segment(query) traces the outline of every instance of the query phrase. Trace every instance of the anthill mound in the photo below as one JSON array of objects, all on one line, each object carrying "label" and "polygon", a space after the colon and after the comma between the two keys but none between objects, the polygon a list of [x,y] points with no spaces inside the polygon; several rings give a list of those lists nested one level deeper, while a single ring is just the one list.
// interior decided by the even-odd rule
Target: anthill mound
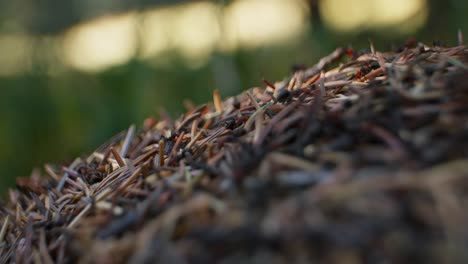
[{"label": "anthill mound", "polygon": [[159,119],[147,119],[140,130],[132,126],[86,157],[76,158],[72,163],[61,166],[45,165],[44,171],[17,180],[17,188],[9,191],[9,200],[0,209],[0,262],[35,263],[360,263],[420,263],[467,261],[468,220],[468,49],[461,45],[450,48],[418,44],[395,52],[356,52],[339,48],[310,68],[299,68],[286,80],[274,83],[264,80],[265,86],[252,89],[223,101],[215,90],[212,103],[191,108],[179,119],[174,121],[164,116]]}]

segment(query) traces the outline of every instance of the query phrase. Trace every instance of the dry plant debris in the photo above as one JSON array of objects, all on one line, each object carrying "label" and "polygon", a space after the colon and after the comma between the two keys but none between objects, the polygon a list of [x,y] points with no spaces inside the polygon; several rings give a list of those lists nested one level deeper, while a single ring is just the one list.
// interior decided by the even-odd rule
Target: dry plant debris
[{"label": "dry plant debris", "polygon": [[223,101],[218,91],[213,92],[214,103],[191,108],[175,122],[163,114],[161,119],[148,118],[140,130],[132,126],[86,157],[80,157],[62,167],[45,165],[43,172],[35,171],[30,177],[17,179],[17,188],[9,190],[9,199],[0,209],[0,262],[29,263],[341,263],[383,262],[388,263],[450,263],[467,260],[468,220],[468,49],[462,45],[448,48],[418,44],[395,52],[362,52],[339,48],[310,68],[299,68],[286,80],[274,83],[264,79],[265,88],[257,87]]}]

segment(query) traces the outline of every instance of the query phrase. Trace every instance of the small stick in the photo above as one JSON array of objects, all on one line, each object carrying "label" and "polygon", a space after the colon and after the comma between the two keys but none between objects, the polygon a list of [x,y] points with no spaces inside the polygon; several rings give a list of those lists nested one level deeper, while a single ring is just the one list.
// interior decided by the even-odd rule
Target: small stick
[{"label": "small stick", "polygon": [[204,139],[203,140],[200,144],[200,146],[202,146],[208,142],[212,141],[212,140],[220,135],[227,130],[225,127],[221,127],[215,131],[210,135]]},{"label": "small stick", "polygon": [[121,155],[116,151],[114,147],[112,147],[111,150],[112,153],[117,162],[120,167],[124,167],[125,165],[125,163]]},{"label": "small stick", "polygon": [[279,152],[274,152],[268,155],[268,156],[274,163],[275,164],[280,164],[288,167],[310,172],[311,171],[318,171],[320,168],[320,166],[314,163],[308,161],[304,159],[290,155]]},{"label": "small stick", "polygon": [[111,151],[112,150],[108,149],[106,151],[105,149],[104,155],[102,157],[101,161],[99,162],[99,166],[104,166],[111,153]]},{"label": "small stick", "polygon": [[62,169],[71,176],[75,177],[73,178],[78,178],[80,176],[79,173],[72,169],[65,167],[62,168]]},{"label": "small stick", "polygon": [[185,134],[185,132],[182,132],[177,139],[169,155],[168,160],[168,164],[170,164],[172,159],[176,155],[177,149],[179,146]]},{"label": "small stick", "polygon": [[213,123],[213,119],[211,118],[207,118],[209,119],[206,119],[204,124],[202,128],[204,130],[208,129],[211,125]]},{"label": "small stick", "polygon": [[82,186],[82,188],[84,191],[87,197],[90,197],[91,193],[91,191],[89,189],[87,184],[79,177],[77,179],[78,184]]},{"label": "small stick", "polygon": [[67,178],[67,183],[74,186],[75,187],[80,190],[83,190],[83,187],[73,180],[69,178]]},{"label": "small stick", "polygon": [[385,74],[387,73],[385,64],[385,60],[383,56],[380,52],[377,52],[376,54],[378,62],[383,71],[384,75]]},{"label": "small stick", "polygon": [[463,46],[464,41],[463,40],[463,33],[460,28],[459,30],[458,28],[458,35],[457,33],[458,39],[458,44],[459,46]]},{"label": "small stick", "polygon": [[135,125],[131,125],[126,135],[124,142],[123,142],[120,154],[121,157],[125,157],[126,156],[129,149],[135,133]]},{"label": "small stick", "polygon": [[316,82],[319,79],[320,75],[321,74],[317,74],[311,77],[303,84],[301,88],[304,88],[309,86]]},{"label": "small stick", "polygon": [[162,138],[159,142],[159,166],[164,166],[164,141]]},{"label": "small stick", "polygon": [[113,190],[110,187],[104,190],[100,193],[97,195],[95,199],[96,203],[103,200],[107,198],[108,196]]},{"label": "small stick", "polygon": [[190,136],[190,138],[194,138],[195,137],[199,121],[196,118],[192,124]]},{"label": "small stick", "polygon": [[[151,156],[153,156],[156,152],[160,151],[156,148],[155,148],[150,151],[146,153],[139,156],[133,160],[133,165],[129,159],[129,162],[127,162],[127,166],[131,167],[139,165],[141,162],[145,160]],[[134,168],[133,169],[134,171]]]},{"label": "small stick", "polygon": [[320,75],[320,88],[321,96],[324,97],[326,96],[325,84],[325,80],[324,73],[323,70]]},{"label": "small stick", "polygon": [[8,229],[8,227],[10,220],[10,215],[8,214],[5,219],[1,229],[0,232],[0,244],[2,243],[5,237],[7,229]]},{"label": "small stick", "polygon": [[274,90],[276,90],[276,87],[272,83],[265,79],[261,80],[269,87],[273,89]]},{"label": "small stick", "polygon": [[67,227],[70,228],[74,227],[83,216],[91,209],[92,205],[91,203],[88,203],[82,211],[73,219]]},{"label": "small stick", "polygon": [[54,180],[59,181],[59,176],[54,172],[52,168],[49,164],[45,164],[44,167],[45,172],[51,177],[52,177]]},{"label": "small stick", "polygon": [[246,91],[247,96],[249,97],[252,103],[255,107],[258,110],[260,107],[258,103],[250,91]]},{"label": "small stick", "polygon": [[219,113],[223,112],[223,107],[221,97],[218,89],[215,89],[213,92],[213,97],[214,105],[216,109],[217,112]]},{"label": "small stick", "polygon": [[365,79],[372,80],[376,78],[376,77],[381,75],[385,73],[384,69],[380,67],[380,68],[377,69],[372,71],[364,76]]},{"label": "small stick", "polygon": [[113,172],[107,175],[98,185],[94,190],[94,194],[95,193],[99,192],[107,186],[109,185],[109,182],[116,180],[114,179],[118,177],[125,171],[129,169],[125,166],[113,171]]},{"label": "small stick", "polygon": [[374,55],[376,54],[376,52],[375,47],[373,42],[369,39],[371,53]]},{"label": "small stick", "polygon": [[284,118],[289,114],[298,106],[299,102],[299,101],[292,103],[286,107],[273,117],[268,124],[262,131],[262,132],[259,136],[255,146],[258,146],[262,144],[265,139],[272,129],[274,125],[276,125],[278,121]]},{"label": "small stick", "polygon": [[189,143],[185,148],[186,150],[187,148],[187,150],[191,148],[194,143],[198,140],[204,131],[204,129],[201,129],[195,137],[191,139],[191,141]]},{"label": "small stick", "polygon": [[244,128],[248,131],[250,131],[251,127],[253,124],[255,120],[257,115],[263,115],[263,114],[268,107],[272,105],[271,101],[254,112],[245,123],[244,126]]},{"label": "small stick", "polygon": [[47,248],[46,241],[45,231],[44,228],[41,228],[39,234],[39,249],[41,258],[45,264],[53,264],[54,262],[51,257]]},{"label": "small stick", "polygon": [[197,113],[194,113],[189,116],[182,122],[177,130],[179,131],[181,130],[192,121],[201,116],[201,113],[199,112],[195,112]]},{"label": "small stick", "polygon": [[214,144],[212,142],[208,142],[207,146],[208,158],[209,159],[211,159],[214,155]]},{"label": "small stick", "polygon": [[62,196],[54,202],[57,204],[58,204],[62,203],[64,200],[69,199],[70,199],[74,196],[71,194],[66,194]]},{"label": "small stick", "polygon": [[[57,188],[58,191],[61,192],[64,186],[67,179],[68,179],[69,175],[68,173],[65,173],[58,185]],[[69,169],[74,169],[80,162],[81,164],[81,160],[80,158],[76,158],[69,167]]]},{"label": "small stick", "polygon": [[407,153],[405,147],[401,141],[395,136],[382,127],[369,123],[363,123],[363,128],[367,129],[372,133],[381,139],[396,153],[401,157],[406,157]]},{"label": "small stick", "polygon": [[257,142],[260,136],[261,132],[262,131],[264,126],[263,124],[264,120],[263,118],[263,114],[257,114],[255,118],[255,130],[253,139],[254,145]]},{"label": "small stick", "polygon": [[126,166],[131,173],[135,171],[135,167],[131,160],[129,159],[124,159],[125,163]]},{"label": "small stick", "polygon": [[340,59],[345,53],[345,49],[340,47],[327,56],[323,58],[315,65],[311,68],[307,69],[304,74],[304,78],[309,78],[317,74],[318,74],[328,66],[334,62]]},{"label": "small stick", "polygon": [[115,193],[119,193],[117,192],[122,191],[132,183],[140,174],[142,167],[140,166],[134,171],[132,175],[127,178],[124,182],[122,182],[115,192]]},{"label": "small stick", "polygon": [[327,88],[332,88],[341,87],[352,83],[352,81],[339,80],[337,81],[331,81],[324,83],[324,87]]},{"label": "small stick", "polygon": [[295,75],[291,78],[291,79],[287,88],[288,91],[292,91],[296,82],[297,79]]}]

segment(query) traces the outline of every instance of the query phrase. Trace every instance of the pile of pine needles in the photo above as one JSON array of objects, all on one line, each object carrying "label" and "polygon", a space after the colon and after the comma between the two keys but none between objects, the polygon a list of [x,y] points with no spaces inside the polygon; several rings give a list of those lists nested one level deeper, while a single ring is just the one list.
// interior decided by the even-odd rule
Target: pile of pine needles
[{"label": "pile of pine needles", "polygon": [[163,115],[158,119],[148,118],[139,130],[132,126],[86,157],[80,157],[62,166],[45,165],[43,171],[17,180],[17,188],[8,190],[9,200],[0,207],[0,262],[33,263],[309,263],[316,262],[343,263],[382,262],[386,263],[445,262],[467,261],[468,221],[468,49],[462,45],[450,48],[410,42],[399,51],[391,52],[361,51],[339,48],[310,68],[297,67],[291,77],[275,83],[264,80],[265,88],[257,87],[223,101],[216,89],[213,94],[213,103],[189,108],[186,114],[174,121]]}]

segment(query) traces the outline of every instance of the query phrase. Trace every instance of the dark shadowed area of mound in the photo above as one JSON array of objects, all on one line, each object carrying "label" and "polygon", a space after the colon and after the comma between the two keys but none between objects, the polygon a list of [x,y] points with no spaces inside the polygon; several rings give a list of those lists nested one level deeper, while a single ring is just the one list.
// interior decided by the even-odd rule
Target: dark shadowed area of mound
[{"label": "dark shadowed area of mound", "polygon": [[212,104],[189,107],[186,114],[175,121],[163,115],[159,118],[148,118],[140,128],[132,126],[89,155],[59,166],[48,165],[27,178],[17,178],[17,188],[8,191],[9,200],[0,207],[0,263],[12,263],[327,263],[451,263],[468,261],[468,105],[468,49],[463,46],[449,47],[430,47],[420,43],[391,52],[361,51],[338,49],[309,68],[298,67],[293,75],[279,82],[264,81],[265,87],[257,87],[223,101],[215,89]]}]

